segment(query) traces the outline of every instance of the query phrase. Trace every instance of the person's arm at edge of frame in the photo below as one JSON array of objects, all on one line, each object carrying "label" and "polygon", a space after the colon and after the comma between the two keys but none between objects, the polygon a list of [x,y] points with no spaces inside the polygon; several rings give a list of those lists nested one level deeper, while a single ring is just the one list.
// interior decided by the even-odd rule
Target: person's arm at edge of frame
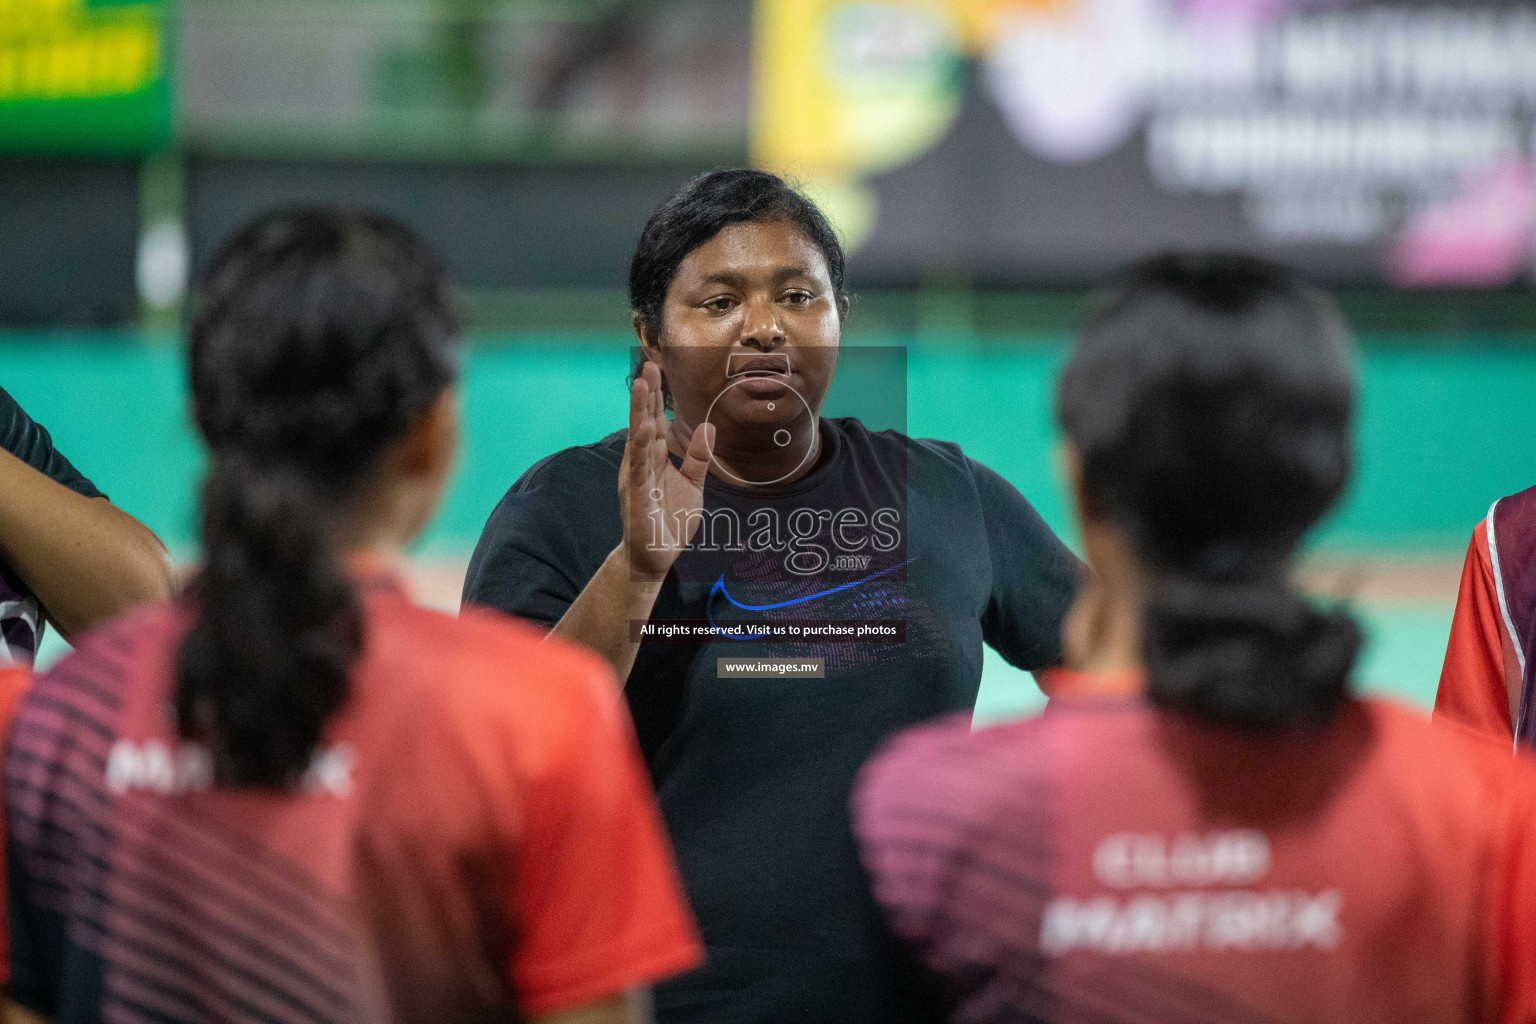
[{"label": "person's arm at edge of frame", "polygon": [[[1093,575],[1090,568],[1060,539],[1020,490],[990,467],[968,458],[982,515],[993,578],[993,591],[983,613],[983,640],[1013,666],[1029,671],[1041,692],[1048,697],[1050,671],[1065,662],[1063,627],[1078,595]],[[1021,646],[1035,649],[1027,657]]]},{"label": "person's arm at edge of frame", "polygon": [[165,547],[149,529],[102,497],[85,497],[59,483],[7,451],[0,451],[0,557],[37,597],[49,619],[67,640],[140,604],[166,599],[171,593],[171,575]]},{"label": "person's arm at edge of frame", "polygon": [[[694,432],[680,470],[669,463],[666,442],[666,420],[659,368],[649,362],[632,386],[628,436],[618,478],[624,536],[553,629],[551,633],[587,646],[608,661],[622,687],[626,683],[640,646],[630,634],[630,622],[648,620],[668,570],[691,538],[678,536],[674,527],[676,512],[702,508],[702,494],[713,427],[706,426]],[[648,532],[659,521],[664,533],[660,548],[649,543]],[[699,520],[695,514],[690,525],[696,530]]]},{"label": "person's arm at edge of frame", "polygon": [[1448,645],[1435,700],[1434,717],[1456,721],[1481,733],[1507,742],[1513,740],[1513,706],[1519,694],[1510,695],[1505,675],[1503,647],[1505,642],[1496,586],[1488,560],[1485,524],[1479,524],[1470,542],[1463,569]]}]

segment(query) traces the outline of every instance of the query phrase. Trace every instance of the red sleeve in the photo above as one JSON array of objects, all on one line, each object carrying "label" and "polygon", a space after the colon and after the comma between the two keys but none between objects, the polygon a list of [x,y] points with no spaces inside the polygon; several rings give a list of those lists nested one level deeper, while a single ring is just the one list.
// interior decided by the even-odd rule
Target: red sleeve
[{"label": "red sleeve", "polygon": [[1496,888],[1490,901],[1489,948],[1496,951],[1489,966],[1497,973],[1493,999],[1498,1011],[1486,1018],[1506,1024],[1533,1024],[1536,1020],[1536,929],[1531,928],[1531,908],[1536,905],[1536,772],[1522,756],[1516,759],[1519,770],[1512,798],[1504,803],[1508,813],[1500,823],[1499,861],[1492,875]]},{"label": "red sleeve", "polygon": [[513,912],[516,939],[511,967],[512,982],[525,1015],[572,1009],[700,965],[702,952],[627,713],[612,674],[594,659],[584,678],[576,679],[572,720],[530,787],[519,849]]},{"label": "red sleeve", "polygon": [[[0,737],[8,738],[10,728],[21,698],[31,683],[31,673],[24,669],[11,668],[0,670]],[[9,944],[6,930],[8,907],[3,879],[4,875],[0,872],[0,984],[8,983],[9,979]],[[0,801],[0,857],[4,854],[6,839],[3,801]]]},{"label": "red sleeve", "polygon": [[1450,638],[1435,703],[1435,716],[1451,719],[1482,733],[1507,742],[1513,742],[1511,694],[1506,674],[1505,631],[1488,549],[1486,522],[1476,527],[1465,561]]}]

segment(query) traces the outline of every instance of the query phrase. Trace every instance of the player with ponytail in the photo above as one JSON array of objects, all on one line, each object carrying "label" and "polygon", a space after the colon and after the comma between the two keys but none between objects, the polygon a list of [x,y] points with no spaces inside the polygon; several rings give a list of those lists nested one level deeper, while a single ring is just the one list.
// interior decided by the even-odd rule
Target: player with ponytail
[{"label": "player with ponytail", "polygon": [[[1134,580],[1116,578],[1120,559],[1107,557],[1071,623],[1086,626],[1085,610],[1135,591],[1143,601],[1140,654],[1146,665],[1149,697],[1158,705],[1242,730],[1261,732],[1290,726],[1326,724],[1342,706],[1361,637],[1347,612],[1320,610],[1296,588],[1290,563],[1297,543],[1341,495],[1352,466],[1353,363],[1345,327],[1330,302],[1276,267],[1252,259],[1172,257],[1146,262],[1132,272],[1086,327],[1059,382],[1057,409],[1071,452],[1085,541],[1098,542],[1135,562]],[[1068,630],[1080,664],[1098,655],[1096,636]]]},{"label": "player with ponytail", "polygon": [[210,456],[202,503],[203,565],[182,602],[149,610],[87,638],[25,697],[5,763],[10,912],[9,997],[24,1010],[58,1021],[550,1021],[610,1024],[632,1019],[634,989],[697,963],[698,946],[615,678],[602,660],[493,613],[439,614],[411,603],[392,568],[438,504],[454,456],[459,339],[448,283],[432,254],[404,227],[374,214],[305,209],[264,216],[236,235],[211,262],[191,329],[192,408]]},{"label": "player with ponytail", "polygon": [[1058,411],[1083,545],[1093,569],[1063,627],[1067,666],[1046,682],[1053,702],[1043,718],[972,732],[968,720],[923,727],[896,739],[865,768],[853,800],[856,828],[876,892],[896,929],[940,979],[956,1020],[1183,1024],[1196,1021],[1302,1022],[1525,1021],[1536,1019],[1536,932],[1527,921],[1536,890],[1536,770],[1470,735],[1434,726],[1415,711],[1349,693],[1362,634],[1346,610],[1321,607],[1294,583],[1296,547],[1345,490],[1352,466],[1353,352],[1334,304],[1284,269],[1252,257],[1171,255],[1142,262],[1125,276],[1078,337],[1059,382]]},{"label": "player with ponytail", "polygon": [[[390,221],[363,214],[348,219],[319,211],[259,220],[230,243],[211,273],[191,332],[193,415],[211,454],[201,505],[205,563],[193,586],[194,621],[179,650],[175,703],[180,733],[211,745],[220,781],[234,785],[284,789],[306,769],[327,720],[347,702],[351,666],[361,651],[363,627],[357,595],[340,562],[349,509],[386,449],[441,400],[457,376],[458,330],[444,278],[418,243]],[[345,294],[346,302],[328,302],[332,290]]]}]

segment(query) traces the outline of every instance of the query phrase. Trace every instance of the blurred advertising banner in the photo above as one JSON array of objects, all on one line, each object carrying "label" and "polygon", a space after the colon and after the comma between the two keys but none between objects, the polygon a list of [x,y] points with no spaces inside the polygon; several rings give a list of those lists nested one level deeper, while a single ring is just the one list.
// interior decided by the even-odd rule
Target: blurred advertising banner
[{"label": "blurred advertising banner", "polygon": [[169,0],[0,0],[0,152],[142,154],[167,144],[171,134],[171,97],[167,69]]},{"label": "blurred advertising banner", "polygon": [[1216,246],[1275,255],[1331,281],[1419,287],[1495,287],[1536,278],[1536,3],[1317,0],[759,0],[753,159],[799,178],[828,208],[857,254],[861,282],[906,283],[956,276],[983,283],[1067,283],[1093,279],[1151,248]]}]

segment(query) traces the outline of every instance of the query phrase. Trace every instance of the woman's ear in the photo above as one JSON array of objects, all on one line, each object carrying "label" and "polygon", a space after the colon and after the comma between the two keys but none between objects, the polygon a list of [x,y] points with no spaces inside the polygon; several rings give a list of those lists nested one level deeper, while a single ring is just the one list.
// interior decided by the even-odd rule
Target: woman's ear
[{"label": "woman's ear", "polygon": [[1084,486],[1081,456],[1074,444],[1066,440],[1060,440],[1053,448],[1053,461],[1058,478],[1068,497],[1073,515],[1079,526],[1084,524],[1089,507]]},{"label": "woman's ear", "polygon": [[1059,479],[1070,500],[1071,510],[1080,529],[1084,531],[1103,519],[1103,508],[1087,485],[1081,454],[1070,441],[1062,440],[1054,448],[1054,461]]},{"label": "woman's ear", "polygon": [[639,312],[632,312],[632,326],[642,350],[648,360],[659,363],[659,338],[654,336]]},{"label": "woman's ear", "polygon": [[458,411],[458,393],[456,388],[448,388],[408,427],[398,446],[398,464],[403,473],[414,478],[445,479],[451,471],[457,453],[459,420]]}]

